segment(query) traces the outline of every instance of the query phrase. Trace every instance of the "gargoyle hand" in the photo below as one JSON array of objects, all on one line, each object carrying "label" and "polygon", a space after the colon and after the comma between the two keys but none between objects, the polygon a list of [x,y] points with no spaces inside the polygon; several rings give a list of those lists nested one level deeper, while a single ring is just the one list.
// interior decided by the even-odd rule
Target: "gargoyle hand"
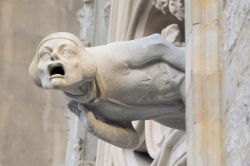
[{"label": "gargoyle hand", "polygon": [[67,105],[71,112],[75,114],[80,120],[84,122],[84,125],[86,129],[87,129],[90,133],[92,129],[93,130],[92,124],[96,119],[92,112],[88,111],[84,106],[80,106],[80,109],[79,106],[79,102],[73,101],[74,100],[70,101]]}]

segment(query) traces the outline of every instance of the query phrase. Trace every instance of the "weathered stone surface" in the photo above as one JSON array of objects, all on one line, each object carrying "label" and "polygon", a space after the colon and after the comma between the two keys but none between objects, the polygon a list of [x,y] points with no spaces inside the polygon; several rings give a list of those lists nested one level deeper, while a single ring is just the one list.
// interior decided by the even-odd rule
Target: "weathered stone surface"
[{"label": "weathered stone surface", "polygon": [[243,0],[239,1],[235,0],[231,1],[227,0],[225,2],[225,7],[224,11],[225,15],[224,22],[224,39],[225,41],[224,50],[224,108],[225,138],[225,165],[230,166],[250,166],[250,160],[249,156],[250,152],[250,82],[250,55],[249,57],[250,49],[249,45],[250,41],[250,0]]},{"label": "weathered stone surface", "polygon": [[79,33],[79,25],[75,14],[82,2],[81,0],[68,1],[60,0],[46,0],[42,1],[34,0],[0,0],[0,43],[2,49],[0,55],[0,107],[0,166],[58,166],[63,164],[65,159],[65,150],[67,134],[67,122],[65,116],[66,107],[62,104],[65,102],[60,93],[52,93],[48,91],[43,91],[32,84],[27,73],[27,69],[30,61],[35,53],[36,46],[43,35],[57,31],[69,31],[75,33]]}]

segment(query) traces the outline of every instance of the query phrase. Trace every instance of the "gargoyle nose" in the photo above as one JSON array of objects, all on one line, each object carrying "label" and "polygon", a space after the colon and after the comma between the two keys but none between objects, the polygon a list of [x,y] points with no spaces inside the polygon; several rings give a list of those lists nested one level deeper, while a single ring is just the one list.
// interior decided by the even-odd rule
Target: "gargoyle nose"
[{"label": "gargoyle nose", "polygon": [[58,60],[59,59],[57,54],[56,53],[52,53],[54,54],[51,54],[51,60]]}]

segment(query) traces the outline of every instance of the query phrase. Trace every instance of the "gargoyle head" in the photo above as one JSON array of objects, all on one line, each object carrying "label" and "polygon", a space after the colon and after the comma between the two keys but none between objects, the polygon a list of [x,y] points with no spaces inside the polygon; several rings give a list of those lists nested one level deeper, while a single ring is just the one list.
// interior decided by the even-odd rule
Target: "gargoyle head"
[{"label": "gargoyle head", "polygon": [[57,32],[59,33],[54,33],[45,37],[38,46],[36,54],[29,68],[29,72],[31,77],[37,86],[48,89],[63,89],[68,88],[77,84],[81,82],[84,78],[84,74],[81,62],[83,61],[82,58],[84,56],[85,52],[84,48],[82,47],[82,43],[79,38],[74,35],[70,33],[62,32]]}]

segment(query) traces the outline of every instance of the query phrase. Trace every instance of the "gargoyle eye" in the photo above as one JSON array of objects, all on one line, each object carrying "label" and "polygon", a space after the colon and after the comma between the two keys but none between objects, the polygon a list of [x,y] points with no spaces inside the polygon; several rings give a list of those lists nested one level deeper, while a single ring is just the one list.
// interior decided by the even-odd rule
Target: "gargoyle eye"
[{"label": "gargoyle eye", "polygon": [[50,52],[46,51],[42,51],[44,52],[40,53],[40,58],[44,59],[48,59],[50,56]]},{"label": "gargoyle eye", "polygon": [[68,55],[68,57],[72,56],[76,54],[76,50],[75,49],[70,47],[71,48],[67,47],[65,48],[64,48],[62,52],[65,57],[67,57]]},{"label": "gargoyle eye", "polygon": [[70,56],[74,54],[74,51],[68,48],[65,48],[63,51],[63,55],[66,56]]}]

